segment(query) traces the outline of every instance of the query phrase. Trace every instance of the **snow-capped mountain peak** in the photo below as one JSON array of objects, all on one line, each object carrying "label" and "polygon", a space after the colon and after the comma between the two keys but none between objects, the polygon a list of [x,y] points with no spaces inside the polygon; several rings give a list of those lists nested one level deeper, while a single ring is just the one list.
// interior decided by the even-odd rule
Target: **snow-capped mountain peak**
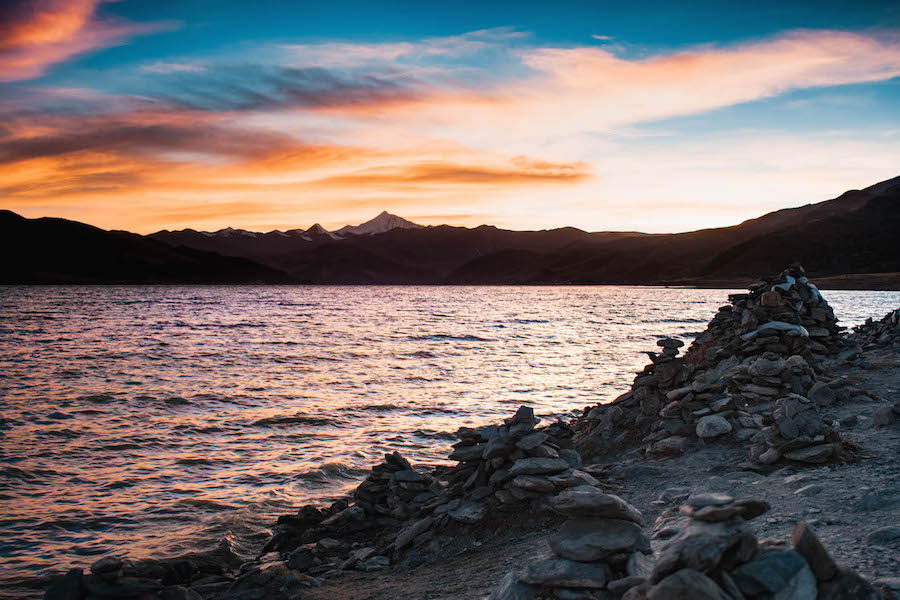
[{"label": "snow-capped mountain peak", "polygon": [[422,228],[423,226],[384,211],[376,217],[362,224],[355,226],[348,225],[334,232],[344,235],[350,234],[355,235],[370,235],[382,233],[398,228],[405,229],[413,229]]}]

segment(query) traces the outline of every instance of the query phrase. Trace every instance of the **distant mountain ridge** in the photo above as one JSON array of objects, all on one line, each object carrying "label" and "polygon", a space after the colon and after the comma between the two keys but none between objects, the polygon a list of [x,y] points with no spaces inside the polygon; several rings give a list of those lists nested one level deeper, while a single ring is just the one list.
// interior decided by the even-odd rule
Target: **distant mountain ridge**
[{"label": "distant mountain ridge", "polygon": [[[185,282],[284,282],[318,284],[652,284],[709,285],[748,281],[799,260],[814,277],[881,273],[879,281],[900,288],[900,176],[823,202],[776,211],[737,225],[677,234],[650,234],[635,232],[608,232],[590,233],[574,228],[533,231],[511,231],[485,225],[469,228],[444,225],[424,227],[385,211],[366,223],[330,232],[321,227],[260,233],[228,228],[216,232],[162,231],[146,236],[103,230],[61,219],[25,219],[7,211],[0,213],[0,246],[17,256],[16,244],[30,245],[42,260],[0,269],[0,280],[8,282],[64,281]],[[83,238],[87,233],[95,246],[109,245],[106,251],[82,257],[106,265],[106,270],[76,263],[57,240],[49,240],[63,224]],[[123,271],[126,262],[118,261],[119,271],[110,267],[110,255],[124,251],[134,260],[134,277]]]},{"label": "distant mountain ridge", "polygon": [[189,229],[174,231],[164,230],[150,235],[163,236],[177,234],[184,232],[198,233],[207,237],[231,238],[240,237],[255,238],[259,236],[306,237],[326,236],[332,239],[343,239],[351,235],[372,235],[386,232],[396,228],[405,229],[423,228],[423,226],[384,211],[371,220],[356,226],[346,225],[337,230],[330,232],[317,222],[308,229],[294,229],[286,231],[275,230],[264,233],[228,227],[214,232],[200,231]]}]

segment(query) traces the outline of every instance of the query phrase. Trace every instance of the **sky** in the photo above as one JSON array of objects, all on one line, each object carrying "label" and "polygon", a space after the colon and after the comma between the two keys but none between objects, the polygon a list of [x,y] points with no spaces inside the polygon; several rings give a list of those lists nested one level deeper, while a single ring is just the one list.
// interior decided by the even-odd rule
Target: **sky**
[{"label": "sky", "polygon": [[62,0],[0,1],[0,206],[28,217],[55,216],[138,233],[187,228],[214,230],[230,226],[258,231],[357,224],[385,210],[420,223],[534,229],[574,226],[589,231],[626,230],[673,232],[733,224],[781,208],[817,202],[900,175],[900,3],[894,1],[738,2],[734,1],[532,2],[522,1],[386,2]]}]

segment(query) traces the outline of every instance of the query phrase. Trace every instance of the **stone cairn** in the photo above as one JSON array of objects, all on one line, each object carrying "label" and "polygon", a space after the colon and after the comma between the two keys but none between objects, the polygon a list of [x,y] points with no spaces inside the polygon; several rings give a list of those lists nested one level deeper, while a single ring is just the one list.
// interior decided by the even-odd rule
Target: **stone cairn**
[{"label": "stone cairn", "polygon": [[562,423],[555,423],[536,431],[538,421],[530,407],[521,406],[513,416],[499,425],[459,429],[450,459],[459,462],[454,466],[422,474],[397,452],[388,455],[349,496],[348,501],[338,501],[325,512],[309,505],[304,507],[296,514],[279,518],[275,535],[263,549],[260,558],[268,552],[278,551],[289,568],[311,576],[329,577],[347,569],[371,571],[385,568],[400,561],[410,550],[426,548],[450,527],[466,527],[525,503],[546,504],[559,491],[570,487],[599,484],[591,475],[580,470],[581,456],[571,448],[572,430]]},{"label": "stone cairn", "polygon": [[391,548],[396,556],[408,547],[417,547],[431,540],[436,533],[452,524],[471,525],[483,520],[488,514],[531,503],[539,507],[542,501],[547,501],[561,489],[582,485],[598,485],[597,479],[579,469],[581,462],[580,454],[570,448],[572,432],[565,424],[555,423],[541,430],[535,430],[538,421],[530,407],[521,406],[514,415],[501,424],[477,428],[461,428],[457,433],[458,440],[449,458],[458,461],[457,465],[443,472],[440,477],[443,492],[427,502],[396,536]]},{"label": "stone cairn", "polygon": [[592,486],[576,486],[558,494],[552,501],[553,509],[569,518],[550,539],[550,546],[553,556],[531,564],[521,570],[508,573],[490,596],[490,600],[526,600],[534,598],[557,598],[566,600],[618,598],[629,589],[645,581],[653,561],[647,557],[651,552],[650,541],[643,531],[643,517],[638,510],[617,496],[604,493]]},{"label": "stone cairn", "polygon": [[803,521],[796,526],[791,537],[791,547],[779,540],[756,540],[748,521],[768,511],[768,504],[758,500],[738,500],[723,494],[705,493],[691,496],[680,508],[681,517],[674,519],[664,513],[657,522],[664,524],[653,538],[661,541],[658,557],[647,580],[624,595],[627,600],[648,599],[690,598],[700,600],[727,600],[737,598],[774,598],[788,600],[814,599],[827,600],[877,600],[880,596],[874,587],[854,571],[836,564],[810,527]]},{"label": "stone cairn", "polygon": [[879,348],[887,348],[900,349],[900,308],[887,313],[879,322],[869,317],[864,324],[854,327],[853,332],[849,337],[850,341],[858,344],[864,350]]},{"label": "stone cairn", "polygon": [[733,294],[683,356],[677,356],[684,342],[669,337],[658,341],[662,353],[648,353],[652,361],[636,376],[631,390],[608,404],[588,407],[574,424],[576,444],[583,454],[595,456],[618,451],[630,444],[644,444],[647,457],[656,458],[680,454],[694,441],[730,440],[748,445],[750,460],[768,465],[782,458],[815,464],[839,458],[842,438],[821,415],[821,409],[835,402],[836,394],[825,380],[828,358],[837,355],[844,346],[834,312],[797,264],[773,278],[762,281],[745,294]]},{"label": "stone cairn", "polygon": [[800,522],[792,532],[790,548],[783,540],[757,540],[748,522],[769,510],[768,504],[758,500],[737,500],[724,494],[706,493],[691,495],[674,516],[670,510],[658,518],[654,538],[660,550],[654,555],[641,528],[640,513],[616,496],[576,488],[558,495],[556,503],[559,509],[577,518],[566,522],[550,542],[555,556],[507,574],[490,596],[490,600],[570,599],[575,600],[729,600],[746,599],[809,600],[876,600],[893,597],[894,578],[871,583],[852,570],[836,564],[808,524]]}]

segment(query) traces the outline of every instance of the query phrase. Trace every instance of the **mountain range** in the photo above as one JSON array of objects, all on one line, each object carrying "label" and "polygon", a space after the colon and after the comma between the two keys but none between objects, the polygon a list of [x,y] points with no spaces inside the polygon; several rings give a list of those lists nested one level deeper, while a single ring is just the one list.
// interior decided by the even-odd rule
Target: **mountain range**
[{"label": "mountain range", "polygon": [[829,201],[776,211],[734,226],[674,234],[650,234],[635,232],[587,232],[574,228],[514,232],[486,225],[470,228],[443,225],[425,227],[385,212],[366,223],[329,232],[317,224],[309,228],[261,233],[229,228],[210,233],[192,230],[162,231],[145,236],[119,231],[107,231],[77,222],[51,218],[27,219],[9,211],[0,211],[0,248],[8,258],[0,268],[0,283],[295,283],[318,284],[603,284],[740,285],[799,260],[813,276],[837,286],[900,288],[900,181],[899,177],[859,190],[851,190]]}]

